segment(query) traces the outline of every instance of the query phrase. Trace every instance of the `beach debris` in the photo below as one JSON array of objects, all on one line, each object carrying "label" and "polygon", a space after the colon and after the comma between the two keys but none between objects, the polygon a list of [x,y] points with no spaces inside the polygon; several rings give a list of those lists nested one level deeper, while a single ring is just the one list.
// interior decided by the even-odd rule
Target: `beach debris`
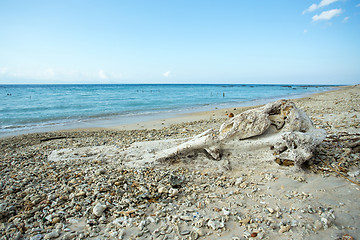
[{"label": "beach debris", "polygon": [[210,129],[185,141],[178,145],[161,151],[155,155],[155,160],[161,162],[184,156],[204,150],[208,156],[216,161],[221,159],[225,150],[233,149],[233,153],[239,152],[242,147],[251,145],[263,147],[265,145],[270,148],[274,157],[276,162],[281,165],[290,166],[294,165],[298,168],[313,156],[313,151],[319,143],[325,139],[326,134],[324,130],[315,128],[306,113],[296,107],[293,102],[286,100],[279,100],[255,109],[248,110],[230,119],[221,125],[219,130]]}]

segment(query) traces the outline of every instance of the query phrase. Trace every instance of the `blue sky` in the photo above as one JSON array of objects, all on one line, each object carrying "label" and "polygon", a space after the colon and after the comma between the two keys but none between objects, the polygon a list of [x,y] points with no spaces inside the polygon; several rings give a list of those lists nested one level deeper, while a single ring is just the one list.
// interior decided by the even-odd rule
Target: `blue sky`
[{"label": "blue sky", "polygon": [[247,1],[233,0],[219,1],[205,0],[201,1],[191,0],[139,0],[117,1],[65,0],[0,0],[0,83],[228,83],[295,84],[360,84],[360,0],[319,0]]}]

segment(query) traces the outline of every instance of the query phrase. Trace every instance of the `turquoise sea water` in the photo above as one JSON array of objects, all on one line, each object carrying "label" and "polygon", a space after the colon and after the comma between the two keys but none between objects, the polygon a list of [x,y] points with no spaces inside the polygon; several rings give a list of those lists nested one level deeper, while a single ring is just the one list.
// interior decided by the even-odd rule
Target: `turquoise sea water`
[{"label": "turquoise sea water", "polygon": [[133,85],[118,84],[114,85],[0,85],[0,136],[16,135],[22,133],[79,127],[113,126],[121,124],[159,118],[183,113],[214,109],[218,108],[259,104],[282,98],[293,98],[330,89],[333,86],[267,85],[233,85],[219,84],[215,85],[193,84],[161,84]]}]

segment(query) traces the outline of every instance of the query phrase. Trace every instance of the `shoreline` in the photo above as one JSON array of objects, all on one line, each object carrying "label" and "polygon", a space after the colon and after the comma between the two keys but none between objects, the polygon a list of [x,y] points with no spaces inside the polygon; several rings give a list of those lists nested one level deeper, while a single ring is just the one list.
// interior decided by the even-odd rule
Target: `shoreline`
[{"label": "shoreline", "polygon": [[[135,124],[136,129],[78,129],[21,135],[0,139],[0,228],[2,235],[10,239],[156,239],[163,238],[222,239],[338,239],[348,235],[354,238],[360,235],[360,223],[356,220],[360,214],[360,142],[360,84],[324,92],[293,100],[298,108],[306,112],[316,127],[326,130],[328,136],[317,148],[315,156],[301,172],[293,171],[291,167],[281,166],[267,159],[254,159],[251,151],[246,158],[233,157],[234,165],[230,170],[223,161],[196,162],[187,160],[160,165],[155,168],[129,168],[122,165],[123,158],[119,153],[134,143],[192,137],[210,128],[218,129],[230,111],[237,114],[255,106],[194,113],[181,118],[165,119],[141,125]],[[49,158],[55,152],[65,155],[74,151],[73,158],[54,161]]]},{"label": "shoreline", "polygon": [[[82,131],[86,129],[104,129],[125,130],[148,129],[154,126],[155,129],[159,129],[165,126],[169,126],[172,124],[180,123],[182,121],[192,121],[201,120],[201,117],[196,117],[194,116],[206,114],[210,112],[214,112],[216,116],[213,117],[218,117],[217,112],[223,110],[236,113],[232,108],[241,109],[246,109],[280,99],[282,98],[274,98],[272,99],[261,99],[236,103],[229,103],[225,104],[232,107],[227,107],[221,106],[221,103],[207,106],[197,107],[191,110],[183,110],[177,113],[175,112],[166,113],[166,112],[141,115],[136,115],[132,117],[127,116],[98,119],[85,119],[78,122],[68,123],[57,125],[59,124],[49,125],[50,126],[35,127],[30,129],[16,130],[13,132],[1,133],[0,138],[3,138],[22,135],[22,134],[41,133],[56,131]],[[306,94],[296,94],[292,99],[302,98],[317,93],[308,93]],[[343,86],[332,86],[331,88],[337,89]],[[306,87],[308,86],[298,85],[301,87]],[[162,124],[158,122],[162,120]],[[326,91],[332,91],[331,89]],[[288,87],[284,85],[283,87]],[[179,118],[179,120],[175,119]]]},{"label": "shoreline", "polygon": [[[167,128],[177,124],[185,123],[189,123],[199,121],[225,121],[230,113],[237,114],[260,106],[269,102],[268,101],[261,104],[255,103],[251,105],[236,105],[235,103],[233,107],[220,108],[216,107],[214,110],[200,111],[185,113],[175,114],[175,116],[168,117],[157,118],[153,120],[148,120],[132,123],[128,123],[122,124],[106,127],[99,127],[79,128],[69,129],[68,131],[80,131],[103,130],[144,130],[159,130],[164,127]],[[296,98],[288,98],[294,102],[304,100],[311,97],[316,95],[348,88],[350,88],[353,86],[334,86],[333,89],[318,93],[312,93]],[[60,131],[65,131],[67,130],[57,130]]]}]

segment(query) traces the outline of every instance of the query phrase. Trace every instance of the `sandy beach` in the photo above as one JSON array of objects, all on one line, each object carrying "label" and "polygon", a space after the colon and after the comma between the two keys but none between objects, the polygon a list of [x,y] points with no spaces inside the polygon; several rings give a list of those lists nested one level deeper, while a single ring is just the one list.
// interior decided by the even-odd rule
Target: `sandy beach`
[{"label": "sandy beach", "polygon": [[[253,158],[250,151],[247,158],[235,158],[231,168],[220,161],[207,162],[186,160],[162,164],[155,167],[131,168],[123,164],[121,152],[137,142],[190,138],[210,128],[218,129],[231,113],[235,115],[256,107],[240,107],[188,114],[173,118],[119,126],[105,129],[80,129],[30,134],[0,139],[0,222],[1,239],[219,239],[359,239],[360,233],[360,167],[360,85],[349,86],[293,100],[297,107],[305,111],[316,127],[326,130],[326,138],[316,149],[314,156],[300,171],[263,159]],[[59,157],[68,155],[72,158],[54,159],[54,153]]]}]

